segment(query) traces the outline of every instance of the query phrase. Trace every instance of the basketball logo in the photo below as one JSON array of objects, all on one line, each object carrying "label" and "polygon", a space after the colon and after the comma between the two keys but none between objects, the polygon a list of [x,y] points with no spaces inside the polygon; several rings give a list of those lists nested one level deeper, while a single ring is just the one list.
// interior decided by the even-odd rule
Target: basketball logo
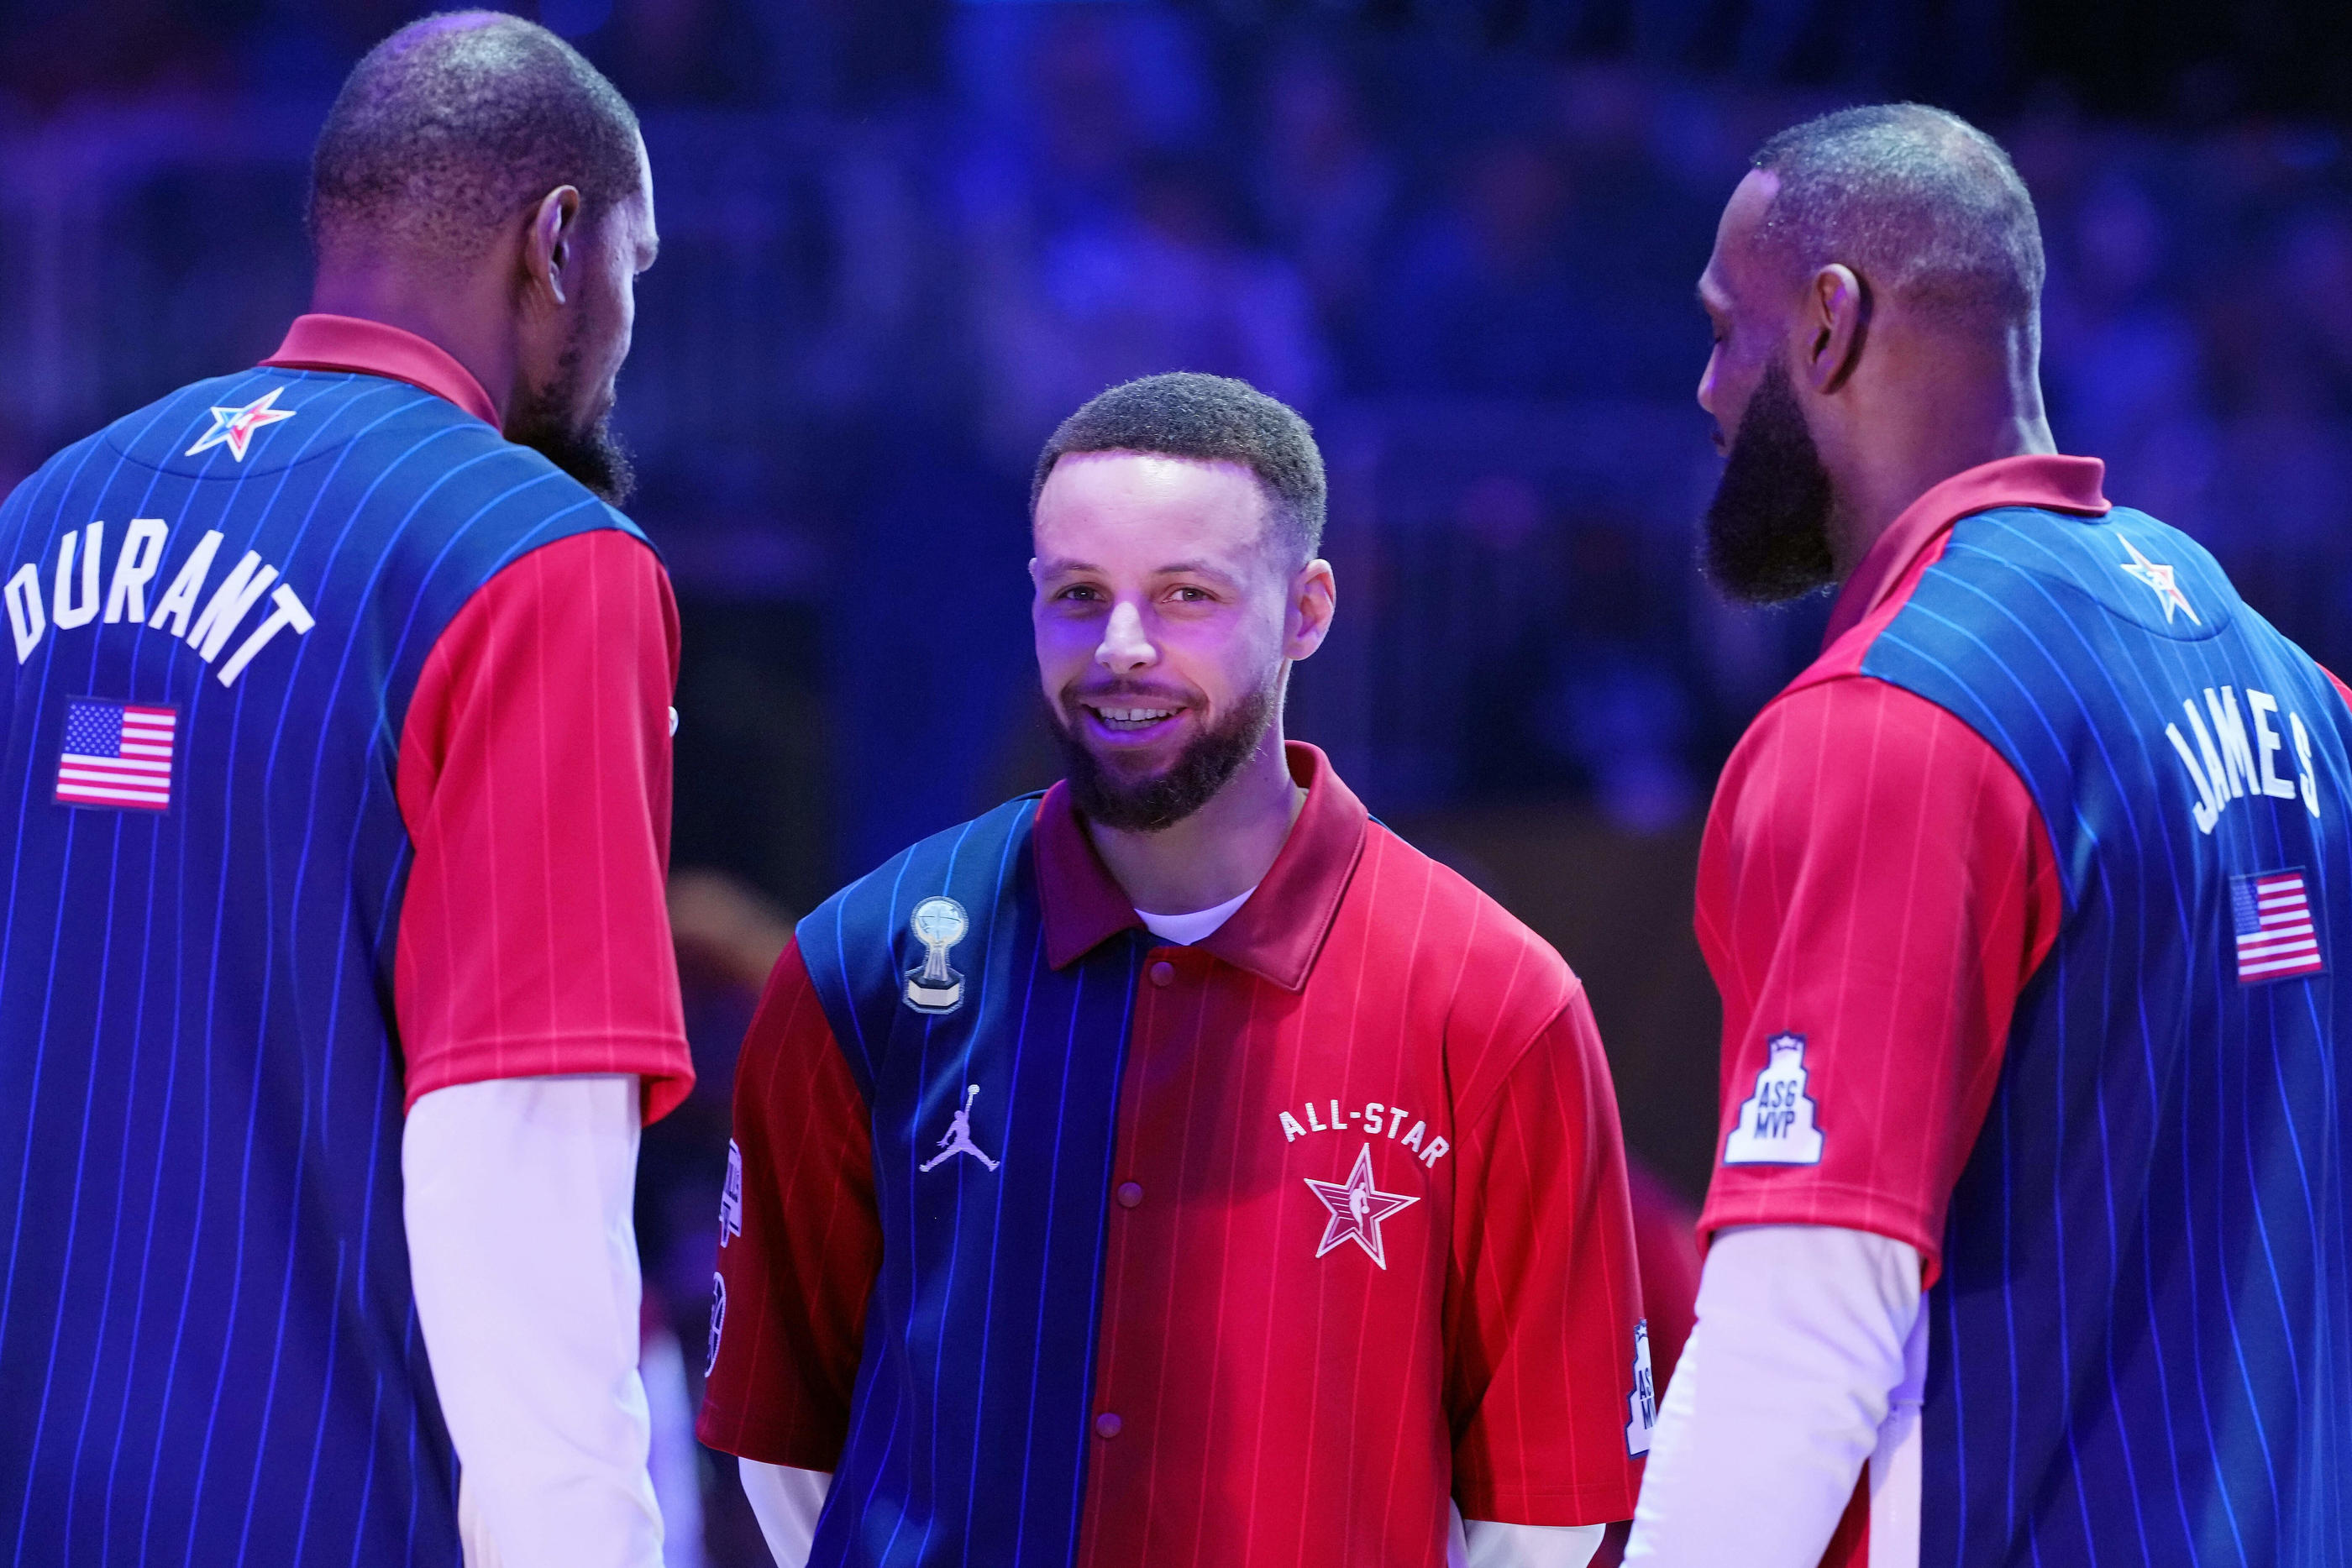
[{"label": "basketball logo", "polygon": [[942,1015],[956,1011],[962,1002],[962,976],[948,965],[948,954],[969,932],[969,919],[963,907],[950,897],[932,896],[917,904],[909,923],[911,932],[926,949],[925,962],[906,971],[904,998],[908,1006],[925,1014]]}]

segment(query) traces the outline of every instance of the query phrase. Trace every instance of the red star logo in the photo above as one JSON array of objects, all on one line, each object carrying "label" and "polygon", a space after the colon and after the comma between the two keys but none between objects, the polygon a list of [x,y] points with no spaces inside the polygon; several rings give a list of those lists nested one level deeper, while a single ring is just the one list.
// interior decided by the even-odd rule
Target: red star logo
[{"label": "red star logo", "polygon": [[272,406],[284,388],[272,388],[254,402],[241,407],[214,407],[211,411],[214,425],[188,449],[184,455],[194,455],[223,444],[227,444],[235,460],[242,463],[254,434],[265,426],[294,417],[298,411],[278,409]]},{"label": "red star logo", "polygon": [[1385,1269],[1384,1249],[1380,1227],[1381,1219],[1420,1200],[1418,1197],[1387,1194],[1374,1189],[1369,1142],[1362,1148],[1345,1184],[1303,1178],[1330,1213],[1317,1255],[1318,1259],[1350,1239],[1362,1248],[1379,1268]]},{"label": "red star logo", "polygon": [[2171,624],[2176,609],[2187,613],[2192,623],[2202,625],[2199,616],[2178,584],[2174,566],[2152,562],[2127,538],[2120,540],[2132,558],[2131,561],[2120,564],[2119,570],[2145,584],[2157,593],[2163,605],[2167,624]]}]

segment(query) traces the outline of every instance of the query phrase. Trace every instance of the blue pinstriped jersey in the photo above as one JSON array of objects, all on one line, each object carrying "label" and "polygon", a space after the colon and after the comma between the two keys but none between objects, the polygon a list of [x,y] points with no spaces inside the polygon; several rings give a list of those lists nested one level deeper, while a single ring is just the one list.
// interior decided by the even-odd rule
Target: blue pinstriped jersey
[{"label": "blue pinstriped jersey", "polygon": [[2054,946],[2019,1001],[1989,1116],[1949,1207],[1943,1276],[1930,1294],[1920,1563],[1929,1568],[2063,1563],[2337,1568],[2352,1559],[2352,1082],[2333,988],[2352,928],[2352,719],[2325,673],[2241,601],[2211,557],[2182,534],[2126,508],[2095,519],[2012,507],[1965,517],[1860,666],[1954,713],[2000,752],[2027,787],[2053,841],[2066,912]]},{"label": "blue pinstriped jersey", "polygon": [[628,523],[543,459],[434,394],[378,376],[262,369],[187,387],[57,455],[0,506],[0,556],[13,659],[0,681],[0,1562],[26,1564],[457,1564],[454,1463],[429,1377],[409,1286],[398,1181],[403,1076],[393,1013],[393,955],[411,847],[394,797],[402,723],[427,653],[458,608],[502,566],[542,543]]},{"label": "blue pinstriped jersey", "polygon": [[[851,1427],[813,1550],[812,1568],[967,1562],[979,1542],[992,1568],[1066,1568],[1078,1541],[1115,1123],[1130,1010],[1146,937],[1129,930],[1060,970],[1047,963],[1032,840],[1037,800],[1028,796],[909,849],[801,921],[796,936],[813,983],[866,1103],[914,1112],[874,1118],[874,1195],[886,1228],[908,1242],[887,1256],[870,1301]],[[1016,1143],[1026,1155],[987,1168],[955,1145],[943,1155],[926,1134],[940,1125],[961,1125],[971,1151],[994,1157]],[[956,906],[928,945],[913,932],[920,905],[940,899]],[[967,1092],[993,1085],[993,1104]]]}]

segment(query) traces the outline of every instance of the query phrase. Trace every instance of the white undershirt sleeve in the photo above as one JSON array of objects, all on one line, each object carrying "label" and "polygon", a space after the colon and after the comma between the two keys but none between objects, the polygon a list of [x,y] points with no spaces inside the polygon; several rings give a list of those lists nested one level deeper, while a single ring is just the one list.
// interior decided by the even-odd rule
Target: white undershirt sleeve
[{"label": "white undershirt sleeve", "polygon": [[811,1554],[816,1525],[832,1479],[832,1474],[742,1458],[739,1462],[741,1483],[777,1568],[804,1568]]},{"label": "white undershirt sleeve", "polygon": [[1906,1521],[1910,1563],[1916,1564],[1916,1414],[1925,1374],[1920,1255],[1909,1245],[1871,1233],[1834,1227],[1780,1225],[1728,1228],[1715,1238],[1702,1272],[1696,1323],[1662,1403],[1625,1562],[1665,1568],[1815,1568],[1851,1499],[1866,1459],[1873,1464],[1873,1568],[1904,1561]]},{"label": "white undershirt sleeve", "polygon": [[638,1369],[640,1286],[632,1215],[640,1113],[638,1078],[612,1074],[500,1080],[454,1086],[423,1095],[408,1114],[402,1147],[405,1223],[415,1301],[440,1403],[461,1465],[460,1517],[467,1568],[660,1568],[662,1526],[648,1472],[649,1416]]},{"label": "white undershirt sleeve", "polygon": [[1450,1508],[1446,1568],[1585,1568],[1605,1538],[1604,1525],[1562,1527],[1524,1525],[1495,1521],[1464,1521],[1457,1508]]}]

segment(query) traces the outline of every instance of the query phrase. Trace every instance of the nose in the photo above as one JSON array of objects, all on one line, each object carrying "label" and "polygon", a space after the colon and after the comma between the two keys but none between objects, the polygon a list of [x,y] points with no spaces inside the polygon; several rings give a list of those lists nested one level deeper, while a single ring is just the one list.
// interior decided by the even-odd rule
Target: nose
[{"label": "nose", "polygon": [[1101,640],[1095,653],[1095,662],[1112,674],[1124,674],[1156,663],[1157,651],[1147,635],[1139,610],[1131,603],[1123,601],[1116,605],[1108,617]]}]

